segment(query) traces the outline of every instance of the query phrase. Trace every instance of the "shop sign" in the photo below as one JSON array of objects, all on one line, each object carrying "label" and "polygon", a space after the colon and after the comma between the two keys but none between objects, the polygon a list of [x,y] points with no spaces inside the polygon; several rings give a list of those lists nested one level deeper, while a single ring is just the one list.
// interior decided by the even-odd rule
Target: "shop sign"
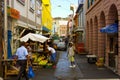
[{"label": "shop sign", "polygon": [[18,10],[8,7],[7,11],[9,11],[7,13],[9,14],[7,15],[15,19],[19,19],[20,18],[20,14]]},{"label": "shop sign", "polygon": [[20,18],[20,14],[18,10],[11,8],[10,13],[11,11],[10,15],[12,18],[19,19]]}]

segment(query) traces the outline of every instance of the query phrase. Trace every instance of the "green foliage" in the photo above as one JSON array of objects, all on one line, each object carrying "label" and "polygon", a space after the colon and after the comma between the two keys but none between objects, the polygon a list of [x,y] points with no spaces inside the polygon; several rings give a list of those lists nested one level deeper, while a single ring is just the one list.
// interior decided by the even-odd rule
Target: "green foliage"
[{"label": "green foliage", "polygon": [[59,35],[58,34],[54,34],[52,37],[53,40],[58,40],[59,39]]}]

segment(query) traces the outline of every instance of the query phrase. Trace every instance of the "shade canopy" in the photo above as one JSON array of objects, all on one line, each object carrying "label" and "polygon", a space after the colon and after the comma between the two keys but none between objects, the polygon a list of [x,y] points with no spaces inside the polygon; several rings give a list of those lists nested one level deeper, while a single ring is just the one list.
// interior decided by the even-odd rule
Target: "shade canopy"
[{"label": "shade canopy", "polygon": [[117,33],[118,31],[118,24],[117,23],[113,23],[115,24],[107,25],[107,26],[100,29],[100,32],[105,33]]},{"label": "shade canopy", "polygon": [[20,41],[23,42],[27,42],[29,40],[35,41],[43,43],[47,40],[50,39],[46,37],[39,34],[29,33],[28,34],[20,38]]},{"label": "shade canopy", "polygon": [[47,27],[43,26],[42,29],[44,31],[49,32],[50,31]]}]

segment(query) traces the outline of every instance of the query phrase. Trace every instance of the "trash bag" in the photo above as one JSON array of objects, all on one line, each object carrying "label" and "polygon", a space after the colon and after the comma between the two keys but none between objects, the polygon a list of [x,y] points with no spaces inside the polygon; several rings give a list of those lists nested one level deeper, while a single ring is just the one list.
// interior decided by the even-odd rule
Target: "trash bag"
[{"label": "trash bag", "polygon": [[31,66],[29,66],[28,72],[28,76],[29,78],[33,78],[35,75],[35,74]]}]

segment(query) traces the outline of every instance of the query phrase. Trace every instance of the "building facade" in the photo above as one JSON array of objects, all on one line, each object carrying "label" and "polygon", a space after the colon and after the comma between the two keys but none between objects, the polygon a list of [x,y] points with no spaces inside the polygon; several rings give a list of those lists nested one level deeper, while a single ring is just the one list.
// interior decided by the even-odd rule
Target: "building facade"
[{"label": "building facade", "polygon": [[59,33],[60,37],[66,37],[67,33],[66,30],[67,32],[67,20],[62,20],[60,21],[59,22],[60,28],[59,29],[60,35]]},{"label": "building facade", "polygon": [[66,37],[67,33],[67,21],[68,23],[67,18],[63,18],[57,17],[53,19],[53,26],[52,33],[53,31],[52,35],[53,34],[57,33],[59,36],[63,36]]},{"label": "building facade", "polygon": [[53,25],[52,21],[53,23],[52,19],[51,8],[51,4],[50,0],[42,0],[42,26],[43,34],[46,33],[51,32],[52,28],[52,23]]},{"label": "building facade", "polygon": [[[97,56],[99,59],[100,57],[104,58],[104,65],[114,71],[118,74],[120,75],[120,47],[119,49],[120,43],[120,39],[119,34],[120,34],[119,30],[120,24],[119,26],[120,20],[119,22],[120,14],[120,1],[118,0],[86,0],[87,9],[86,14],[86,52],[87,50],[89,54],[93,54]],[[114,31],[116,28],[116,26],[117,28],[116,32],[111,32]],[[108,31],[109,28],[112,31]],[[106,31],[101,31],[104,29]],[[113,24],[117,24],[117,26],[116,25]],[[113,28],[110,27],[112,26]]]},{"label": "building facade", "polygon": [[17,47],[19,47],[19,41],[20,37],[21,37],[30,32],[34,33],[38,33],[39,32],[40,34],[41,28],[41,0],[14,0],[10,1],[12,0],[7,0],[7,19],[8,25],[7,23],[8,28],[7,26],[8,34],[7,38],[8,50],[7,49],[8,53],[7,57],[10,58],[12,53],[13,54],[14,54],[16,50]]},{"label": "building facade", "polygon": [[76,47],[78,53],[83,54],[85,51],[85,42],[86,44],[85,40],[86,42],[85,35],[85,14],[84,16],[85,12],[85,4],[84,6],[85,0],[80,1],[82,0],[77,1],[79,2],[78,5],[78,7],[76,11],[76,15],[74,17],[75,29],[74,27],[75,36],[77,36],[73,39],[75,39]]}]

